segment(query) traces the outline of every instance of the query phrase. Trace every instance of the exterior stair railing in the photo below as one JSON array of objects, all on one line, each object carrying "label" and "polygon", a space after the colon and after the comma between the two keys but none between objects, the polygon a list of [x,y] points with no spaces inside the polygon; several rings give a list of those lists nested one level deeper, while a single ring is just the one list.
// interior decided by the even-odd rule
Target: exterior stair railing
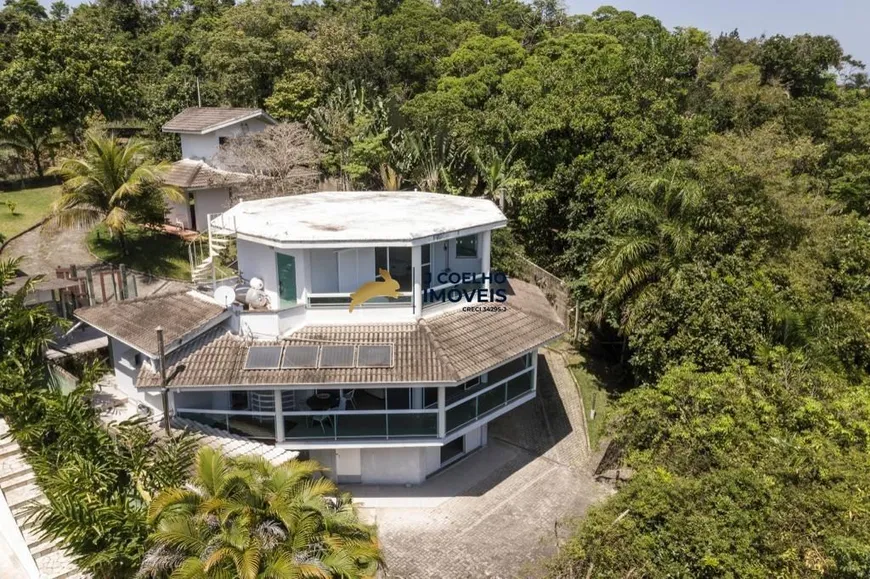
[{"label": "exterior stair railing", "polygon": [[[208,230],[192,240],[188,246],[192,282],[198,286],[205,285],[216,287],[218,279],[219,258],[221,254],[233,241],[236,232],[234,219],[229,223],[224,223],[221,213],[207,214]],[[219,224],[212,223],[217,220]]]}]

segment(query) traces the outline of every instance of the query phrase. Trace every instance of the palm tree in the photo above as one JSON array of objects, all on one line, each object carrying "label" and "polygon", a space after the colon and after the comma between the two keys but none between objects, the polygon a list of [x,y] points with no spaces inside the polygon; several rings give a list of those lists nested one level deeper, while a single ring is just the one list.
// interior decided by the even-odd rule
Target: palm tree
[{"label": "palm tree", "polygon": [[34,163],[39,178],[44,176],[44,170],[42,164],[42,155],[62,142],[64,136],[58,131],[39,131],[33,128],[19,115],[9,115],[0,126],[0,148],[11,149],[21,160],[29,155]]},{"label": "palm tree", "polygon": [[591,286],[602,300],[600,316],[609,311],[621,312],[624,333],[630,332],[632,323],[631,306],[644,298],[654,283],[668,279],[689,256],[696,238],[696,227],[701,221],[700,208],[705,195],[696,183],[685,177],[680,165],[674,165],[668,175],[651,178],[641,178],[630,182],[628,194],[616,200],[609,212],[610,221],[616,232],[601,258],[592,265]]},{"label": "palm tree", "polygon": [[118,238],[126,255],[125,230],[138,215],[158,204],[163,204],[163,197],[181,203],[185,199],[178,188],[161,182],[170,165],[164,162],[157,163],[150,159],[148,145],[131,139],[124,144],[113,138],[100,135],[90,131],[86,135],[86,147],[84,159],[62,159],[59,165],[49,171],[64,179],[64,192],[53,206],[53,225],[61,227],[90,226],[102,221],[113,236]]},{"label": "palm tree", "polygon": [[484,193],[491,199],[498,202],[500,209],[504,212],[506,204],[506,196],[512,177],[512,158],[516,150],[515,145],[503,158],[493,146],[483,150],[476,148],[473,154],[473,158],[478,171],[482,178],[484,185]]},{"label": "palm tree", "polygon": [[323,468],[314,461],[292,461],[276,466],[261,458],[228,459],[214,449],[203,447],[199,453],[193,478],[186,487],[166,489],[153,500],[149,509],[149,519],[155,529],[150,538],[151,547],[145,555],[139,575],[143,577],[226,578],[252,579],[317,578],[354,578],[373,577],[383,563],[373,527],[361,523],[348,494],[341,494],[329,479],[315,477]]}]

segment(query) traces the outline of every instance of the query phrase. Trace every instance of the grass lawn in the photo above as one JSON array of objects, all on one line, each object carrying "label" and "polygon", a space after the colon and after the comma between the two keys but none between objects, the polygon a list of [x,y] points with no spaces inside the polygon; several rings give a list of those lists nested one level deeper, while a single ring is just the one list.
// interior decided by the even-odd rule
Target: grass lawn
[{"label": "grass lawn", "polygon": [[[88,234],[87,241],[90,251],[102,260],[117,264],[123,264],[131,269],[156,276],[176,279],[189,282],[191,278],[188,249],[188,243],[176,236],[135,226],[128,227],[126,236],[128,255],[124,256],[118,239],[112,239],[105,226],[101,224],[96,227]],[[231,270],[218,266],[218,278],[234,275]]]},{"label": "grass lawn", "polygon": [[583,403],[590,446],[594,450],[598,449],[599,444],[606,434],[605,428],[611,406],[620,393],[626,390],[627,386],[622,379],[618,367],[609,365],[603,356],[599,356],[589,352],[577,352],[567,341],[561,340],[550,345],[551,348],[567,353],[569,368],[578,386]]},{"label": "grass lawn", "polygon": [[596,450],[605,433],[605,429],[608,407],[610,403],[610,395],[599,380],[581,364],[571,364],[570,369],[578,385],[586,414],[587,429],[591,449]]},{"label": "grass lawn", "polygon": [[[51,186],[49,187],[26,189],[20,191],[0,192],[0,235],[8,238],[23,231],[38,222],[48,214],[51,203],[59,197],[61,190],[60,186]],[[5,205],[8,200],[16,205],[14,214],[10,213],[9,208]]]}]

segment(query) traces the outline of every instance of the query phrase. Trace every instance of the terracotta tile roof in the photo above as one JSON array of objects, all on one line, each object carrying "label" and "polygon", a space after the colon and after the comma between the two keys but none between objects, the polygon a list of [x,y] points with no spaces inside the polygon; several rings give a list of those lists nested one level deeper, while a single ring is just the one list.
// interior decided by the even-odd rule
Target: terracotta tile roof
[{"label": "terracotta tile roof", "polygon": [[[256,341],[231,334],[223,326],[212,329],[180,348],[169,357],[171,382],[172,387],[240,386],[344,383],[349,384],[374,383],[454,383],[483,372],[559,336],[565,329],[554,316],[543,295],[533,286],[514,280],[511,284],[508,310],[504,312],[464,312],[456,310],[413,323],[315,326],[306,327],[276,341]],[[325,344],[347,344],[393,343],[395,364],[390,368],[311,368],[260,370],[245,370],[244,366],[250,346]],[[159,387],[159,376],[144,366],[140,371],[137,384],[139,388]],[[535,310],[522,310],[533,305]]]},{"label": "terracotta tile roof", "polygon": [[177,348],[188,338],[209,322],[219,322],[219,317],[225,317],[226,308],[194,291],[185,291],[123,301],[110,302],[102,305],[77,309],[73,314],[80,320],[110,336],[120,340],[155,358],[157,354],[157,341],[155,329],[159,326],[163,326],[166,351],[169,352]]},{"label": "terracotta tile roof", "polygon": [[250,178],[248,174],[225,171],[212,167],[202,161],[185,159],[172,164],[171,169],[162,177],[165,183],[186,189],[193,190],[227,186],[244,182]]},{"label": "terracotta tile roof", "polygon": [[251,108],[219,107],[191,107],[184,110],[162,126],[163,132],[205,134],[231,124],[253,118],[258,118],[270,124],[276,124],[275,120],[261,109]]}]

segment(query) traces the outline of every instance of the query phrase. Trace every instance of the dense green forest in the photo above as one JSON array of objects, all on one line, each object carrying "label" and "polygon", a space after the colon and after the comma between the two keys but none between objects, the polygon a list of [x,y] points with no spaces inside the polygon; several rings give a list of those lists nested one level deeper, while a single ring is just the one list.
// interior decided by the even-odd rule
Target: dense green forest
[{"label": "dense green forest", "polygon": [[418,188],[465,195],[504,197],[512,230],[500,240],[569,281],[594,340],[625,364],[634,387],[620,398],[610,429],[636,475],[581,523],[550,572],[564,577],[867,577],[870,572],[870,245],[870,84],[862,69],[832,37],[806,35],[745,39],[736,32],[716,37],[694,28],[669,30],[654,18],[604,7],[588,15],[570,16],[553,0],[525,4],[516,0],[349,0],[295,5],[286,0],[156,0],[103,0],[71,10],[59,0],[47,12],[34,0],[8,0],[0,15],[0,118],[14,116],[20,139],[37,144],[60,134],[75,143],[87,128],[111,123],[141,125],[164,159],[177,158],[176,141],[158,131],[161,124],[200,97],[204,105],[262,106],[279,120],[302,123],[322,146],[321,170],[356,188]]}]

